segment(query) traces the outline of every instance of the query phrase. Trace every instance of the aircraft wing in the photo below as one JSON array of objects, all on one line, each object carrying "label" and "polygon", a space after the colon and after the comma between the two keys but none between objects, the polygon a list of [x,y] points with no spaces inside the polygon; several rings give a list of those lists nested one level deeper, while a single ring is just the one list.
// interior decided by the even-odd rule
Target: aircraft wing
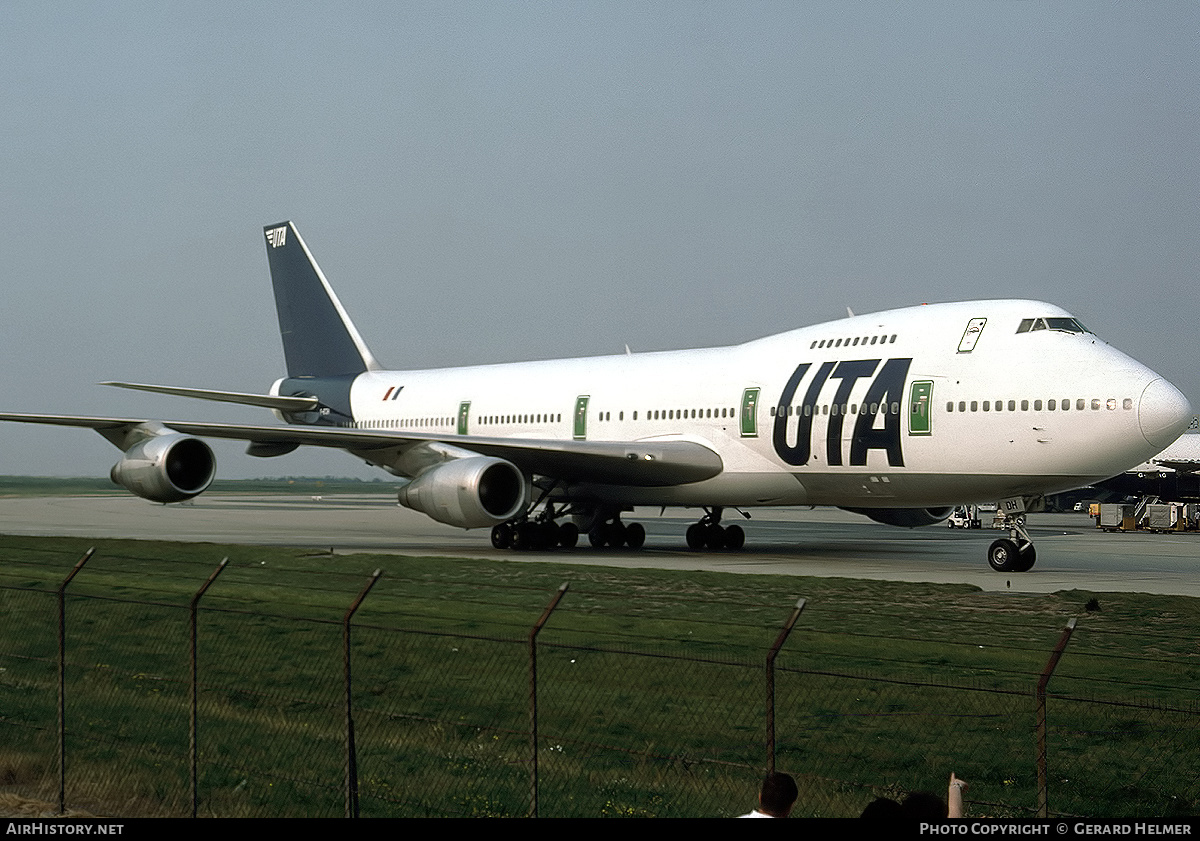
[{"label": "aircraft wing", "polygon": [[1163,451],[1150,460],[1150,464],[1169,468],[1181,473],[1191,473],[1200,471],[1200,435],[1185,433]]},{"label": "aircraft wing", "polygon": [[166,428],[186,435],[248,441],[253,455],[279,455],[301,446],[319,446],[353,451],[357,454],[405,450],[421,444],[440,444],[508,460],[524,471],[565,481],[650,487],[683,484],[711,478],[723,472],[723,462],[716,452],[701,443],[684,440],[656,440],[620,442],[499,438],[312,426],[266,426],[103,417],[0,413],[0,421],[7,421],[90,428],[117,445],[138,427]]},{"label": "aircraft wing", "polygon": [[1153,464],[1170,468],[1181,473],[1188,473],[1200,471],[1200,459],[1183,459],[1157,458],[1152,461]]}]

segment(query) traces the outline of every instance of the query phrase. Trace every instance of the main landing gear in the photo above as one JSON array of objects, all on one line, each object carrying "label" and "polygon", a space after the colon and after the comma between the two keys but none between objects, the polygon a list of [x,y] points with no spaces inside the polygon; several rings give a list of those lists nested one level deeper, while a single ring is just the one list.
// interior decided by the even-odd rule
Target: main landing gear
[{"label": "main landing gear", "polygon": [[492,527],[491,540],[494,549],[511,549],[521,551],[547,550],[559,547],[572,548],[578,544],[579,532],[573,523],[556,524],[552,520],[540,521],[524,519],[519,521],[502,523]]},{"label": "main landing gear", "polygon": [[[493,548],[523,551],[544,551],[560,548],[575,548],[584,534],[591,547],[637,550],[643,548],[647,532],[641,523],[622,523],[621,512],[614,507],[602,506],[578,506],[567,503],[556,505],[548,499],[551,487],[521,517],[494,526],[491,532]],[[704,508],[705,516],[686,530],[687,547],[692,551],[715,550],[739,551],[745,544],[745,531],[737,524],[724,527],[720,524],[723,507]]]},{"label": "main landing gear", "polygon": [[719,524],[724,508],[718,506],[706,510],[706,515],[687,529],[686,538],[689,549],[693,551],[701,551],[706,548],[713,550],[739,550],[745,545],[745,531],[737,524],[723,527]]},{"label": "main landing gear", "polygon": [[644,527],[639,523],[622,524],[619,515],[608,520],[599,522],[588,531],[588,539],[591,546],[595,548],[602,548],[606,546],[613,548],[626,547],[633,550],[639,549],[644,545],[646,534]]},{"label": "main landing gear", "polygon": [[1025,572],[1032,568],[1036,560],[1036,551],[1025,528],[1025,514],[1009,517],[1010,536],[993,541],[988,551],[988,563],[997,572]]},{"label": "main landing gear", "polygon": [[[580,522],[587,530],[587,540],[593,548],[627,548],[635,551],[644,545],[646,534],[644,527],[638,523],[623,524],[618,513],[574,510],[569,506],[555,507],[553,503],[547,502],[545,509],[535,516],[530,516],[532,509],[520,518],[494,526],[491,533],[493,548],[523,551],[544,551],[561,547],[568,549],[577,547],[581,533]],[[576,521],[554,522],[564,516],[573,516]]]}]

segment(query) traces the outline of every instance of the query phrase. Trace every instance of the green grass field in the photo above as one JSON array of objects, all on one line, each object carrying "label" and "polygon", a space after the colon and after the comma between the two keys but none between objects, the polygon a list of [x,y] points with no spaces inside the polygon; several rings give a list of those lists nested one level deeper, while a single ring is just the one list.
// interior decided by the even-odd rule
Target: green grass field
[{"label": "green grass field", "polygon": [[[777,663],[777,764],[801,781],[800,815],[853,816],[875,796],[922,789],[943,793],[950,770],[972,783],[968,798],[974,815],[1030,815],[1037,802],[1033,687],[1069,617],[1080,623],[1050,686],[1050,810],[1060,814],[1139,816],[1193,814],[1200,805],[1196,688],[1200,677],[1200,603],[1189,598],[1073,591],[1043,596],[933,585],[394,556],[318,555],[297,549],[107,540],[68,590],[68,802],[110,815],[188,814],[188,601],[224,556],[231,562],[204,600],[200,620],[200,814],[340,816],[343,806],[342,615],[376,568],[384,574],[356,616],[353,644],[355,718],[363,815],[524,815],[530,799],[528,631],[562,582],[571,587],[539,639],[539,806],[544,816],[696,816],[737,814],[749,808],[766,761],[764,663],[768,649],[799,596],[809,603]],[[90,543],[75,539],[0,537],[0,771],[12,786],[33,795],[55,790],[56,602],[52,592]]]}]

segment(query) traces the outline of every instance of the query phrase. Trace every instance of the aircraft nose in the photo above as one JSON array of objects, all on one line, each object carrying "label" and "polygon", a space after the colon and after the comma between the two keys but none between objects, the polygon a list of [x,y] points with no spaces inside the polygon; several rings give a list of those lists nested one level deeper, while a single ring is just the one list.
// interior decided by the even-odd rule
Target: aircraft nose
[{"label": "aircraft nose", "polygon": [[1160,450],[1164,449],[1178,438],[1190,422],[1192,410],[1188,400],[1177,388],[1163,378],[1158,378],[1148,384],[1142,394],[1138,406],[1138,420],[1143,435],[1148,442]]}]

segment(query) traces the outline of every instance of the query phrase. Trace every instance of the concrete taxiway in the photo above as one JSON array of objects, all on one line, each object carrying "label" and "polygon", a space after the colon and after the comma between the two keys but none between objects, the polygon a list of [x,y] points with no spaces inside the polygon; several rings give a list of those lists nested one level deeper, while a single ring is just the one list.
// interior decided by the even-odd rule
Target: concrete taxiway
[{"label": "concrete taxiway", "polygon": [[210,494],[188,503],[164,506],[122,495],[0,498],[0,534],[151,539],[332,548],[336,553],[375,552],[653,568],[971,584],[984,589],[1042,593],[1062,590],[1127,591],[1200,596],[1200,534],[1102,534],[1083,514],[1033,514],[1029,526],[1039,554],[1036,566],[1026,574],[1002,574],[991,571],[985,560],[986,548],[1001,533],[989,530],[963,532],[940,526],[900,530],[834,509],[759,509],[748,522],[728,511],[725,522],[741,521],[747,533],[747,547],[739,552],[696,553],[686,549],[683,533],[691,519],[674,510],[661,517],[657,509],[639,510],[626,518],[644,523],[648,534],[646,547],[636,552],[582,547],[568,551],[525,553],[493,550],[486,530],[465,531],[448,527],[396,505],[391,496],[239,496]]}]

